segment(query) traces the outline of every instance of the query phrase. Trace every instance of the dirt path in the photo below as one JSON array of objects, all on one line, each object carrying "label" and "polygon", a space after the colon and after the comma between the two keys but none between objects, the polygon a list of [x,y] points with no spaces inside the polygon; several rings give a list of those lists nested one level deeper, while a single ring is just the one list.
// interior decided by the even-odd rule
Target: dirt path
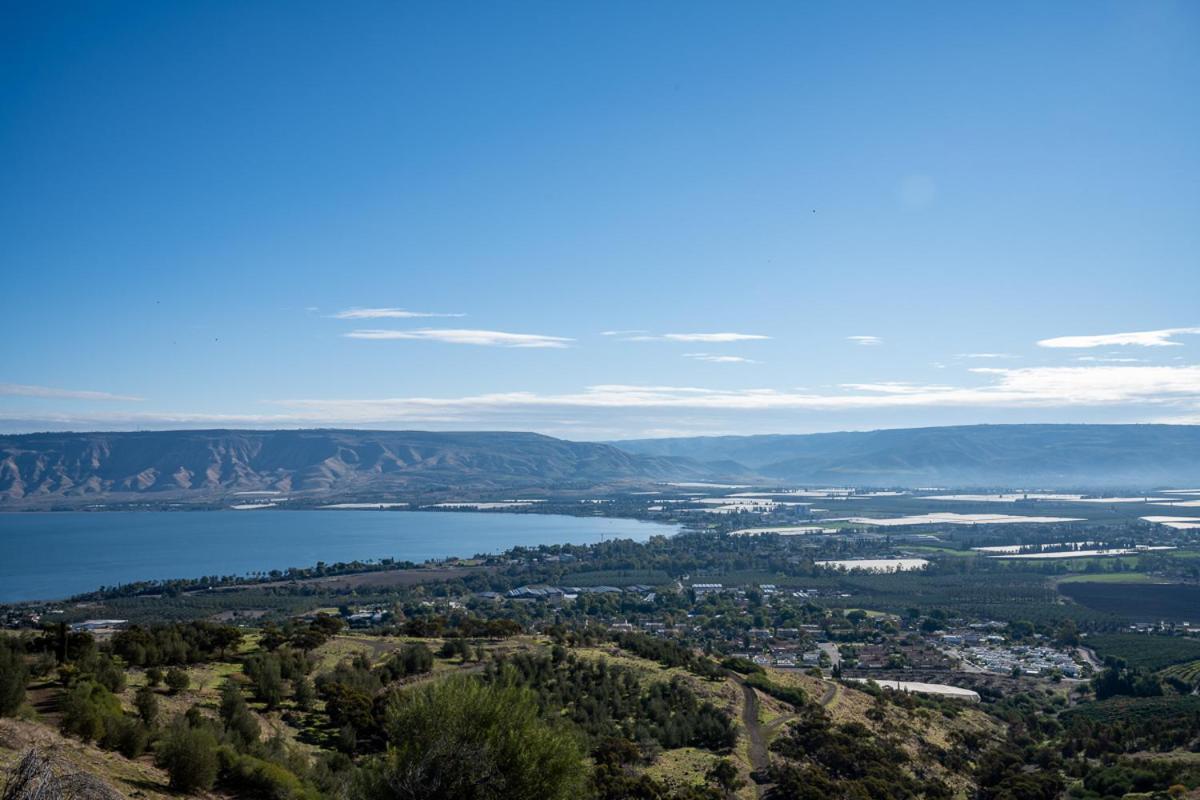
[{"label": "dirt path", "polygon": [[763,728],[766,732],[772,733],[780,727],[797,719],[799,715],[797,714],[790,714],[778,717],[763,726]]},{"label": "dirt path", "polygon": [[[752,769],[755,774],[765,775],[769,765],[769,758],[766,739],[763,729],[759,721],[759,707],[758,696],[754,689],[739,679],[736,679],[743,693],[744,699],[742,714],[742,721],[746,731],[748,740],[748,753]],[[766,787],[761,784],[755,784],[756,796],[761,797]]]},{"label": "dirt path", "polygon": [[818,702],[824,708],[829,708],[840,697],[842,690],[842,686],[837,683],[830,682],[827,685],[823,695]]}]

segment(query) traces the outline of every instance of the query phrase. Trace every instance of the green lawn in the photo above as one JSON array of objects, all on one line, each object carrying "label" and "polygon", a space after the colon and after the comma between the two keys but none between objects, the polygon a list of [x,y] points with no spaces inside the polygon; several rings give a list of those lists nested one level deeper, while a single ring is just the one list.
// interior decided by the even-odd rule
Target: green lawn
[{"label": "green lawn", "polygon": [[1058,583],[1120,583],[1141,584],[1160,583],[1165,582],[1144,573],[1132,572],[1114,572],[1112,573],[1085,573],[1067,576],[1058,579]]},{"label": "green lawn", "polygon": [[978,552],[970,550],[961,550],[953,548],[933,546],[909,546],[905,545],[898,548],[906,552],[912,552],[915,554],[923,554],[942,555],[956,557],[962,557],[975,558],[981,556]]}]

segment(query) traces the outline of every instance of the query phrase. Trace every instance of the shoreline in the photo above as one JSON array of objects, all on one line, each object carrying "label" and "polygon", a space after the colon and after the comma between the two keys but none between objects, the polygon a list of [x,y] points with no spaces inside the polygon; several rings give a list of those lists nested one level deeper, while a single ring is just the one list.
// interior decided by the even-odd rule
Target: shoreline
[{"label": "shoreline", "polygon": [[[437,546],[440,537],[452,531],[419,531],[412,528],[386,531],[363,529],[341,532],[347,538],[358,537],[358,542],[344,544],[342,556],[328,555],[322,558],[316,551],[325,549],[319,540],[332,534],[311,529],[305,532],[306,540],[281,539],[278,549],[261,551],[267,544],[244,532],[240,535],[219,525],[203,531],[178,531],[183,543],[197,549],[190,536],[216,534],[232,543],[249,542],[260,548],[261,553],[247,552],[228,559],[233,562],[258,560],[258,565],[242,569],[197,567],[197,575],[163,577],[161,571],[144,577],[116,576],[106,583],[103,578],[78,589],[68,589],[58,597],[19,597],[0,600],[0,607],[19,607],[28,605],[86,601],[104,596],[105,590],[144,586],[146,591],[132,591],[121,596],[147,595],[154,586],[161,592],[173,585],[195,589],[213,587],[246,588],[281,580],[286,582],[317,577],[332,577],[409,569],[425,569],[463,561],[486,560],[516,548],[550,546],[583,546],[610,534],[602,530],[584,531],[588,521],[622,529],[612,532],[612,538],[642,540],[623,529],[633,525],[654,527],[638,531],[647,539],[655,535],[673,536],[684,529],[683,525],[666,521],[641,519],[632,517],[498,511],[474,511],[462,509],[440,509],[442,513],[459,515],[459,519],[470,520],[471,530],[461,532],[462,543],[447,542],[446,547],[463,546],[461,551],[452,554]],[[161,548],[163,535],[153,526],[144,524],[122,536],[114,544],[134,551],[146,543]],[[272,515],[249,515],[226,509],[226,519],[238,520],[237,528],[261,528],[262,522],[240,523],[241,520],[269,520]],[[504,519],[509,530],[493,532],[480,525],[489,516]],[[530,523],[528,532],[511,530],[520,515],[540,522]],[[555,519],[581,526],[579,530],[553,531]],[[89,512],[55,512],[47,515],[32,515],[29,519],[53,519],[60,514],[83,515]],[[274,537],[290,536],[285,521],[269,532]],[[168,512],[124,511],[128,515],[141,518],[140,522],[153,522],[142,515]],[[5,550],[11,549],[4,541],[4,512],[0,512],[0,545]],[[95,547],[76,531],[55,531],[61,535],[67,534]],[[493,545],[480,537],[499,535],[503,540]],[[346,514],[375,509],[328,509]],[[389,547],[412,551],[411,556],[403,552],[387,553]],[[296,515],[309,509],[278,509]],[[85,557],[78,567],[94,569]],[[222,542],[213,542],[205,551],[220,547]],[[336,574],[315,571],[335,568]],[[177,558],[186,560],[189,554],[181,552]],[[274,566],[292,560],[293,566]],[[203,517],[195,515],[181,515],[195,520]],[[169,558],[172,554],[164,552],[159,558]],[[438,512],[415,509],[431,514]],[[544,541],[548,537],[558,541]]]}]

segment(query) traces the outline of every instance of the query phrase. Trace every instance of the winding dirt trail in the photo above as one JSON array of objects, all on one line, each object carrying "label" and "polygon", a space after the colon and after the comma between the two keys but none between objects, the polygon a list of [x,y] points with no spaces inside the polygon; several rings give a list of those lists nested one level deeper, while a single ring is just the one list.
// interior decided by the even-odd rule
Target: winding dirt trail
[{"label": "winding dirt trail", "polygon": [[842,692],[842,687],[839,683],[829,682],[822,696],[818,702],[824,708],[829,708],[840,696]]},{"label": "winding dirt trail", "polygon": [[[768,736],[797,718],[799,714],[790,714],[779,717],[764,725],[759,720],[760,706],[757,692],[738,675],[731,675],[741,690],[744,698],[741,720],[746,732],[748,741],[748,753],[752,769],[756,775],[765,776],[770,764],[768,744]],[[837,704],[844,690],[841,684],[831,681],[826,683],[822,696],[817,702],[825,709]],[[756,784],[756,796],[761,798],[769,787],[769,784]]]},{"label": "winding dirt trail", "polygon": [[[743,693],[744,699],[742,714],[742,721],[746,731],[749,743],[748,752],[754,774],[765,774],[769,766],[769,758],[766,739],[763,729],[759,721],[759,707],[758,696],[754,689],[739,679],[737,681]],[[756,795],[761,798],[766,787],[761,784],[756,784]]]}]

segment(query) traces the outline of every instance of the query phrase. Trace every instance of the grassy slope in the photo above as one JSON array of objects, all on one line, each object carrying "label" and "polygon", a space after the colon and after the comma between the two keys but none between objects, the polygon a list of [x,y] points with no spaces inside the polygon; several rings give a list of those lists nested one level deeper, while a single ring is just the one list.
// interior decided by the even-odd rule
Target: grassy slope
[{"label": "grassy slope", "polygon": [[[780,684],[802,688],[811,700],[821,703],[839,724],[856,720],[877,731],[898,735],[905,750],[916,760],[929,761],[920,755],[923,746],[948,747],[955,730],[972,729],[995,733],[995,726],[978,710],[966,708],[953,721],[928,710],[907,711],[887,704],[883,721],[873,722],[865,714],[877,701],[862,691],[799,673],[768,670],[771,679]],[[166,788],[166,778],[148,756],[134,762],[59,735],[52,711],[37,721],[3,721],[0,725],[0,767],[12,764],[31,746],[60,748],[77,767],[105,778],[126,795],[139,791],[144,798],[176,797]],[[667,668],[610,645],[572,650],[580,658],[604,660],[636,671],[644,682],[668,681],[677,676],[687,682],[698,695],[725,710],[739,725],[739,742],[730,756],[748,781],[751,770],[748,737],[742,721],[745,701],[741,688],[734,680],[706,681],[680,668]],[[170,718],[195,704],[215,716],[221,683],[227,678],[243,679],[239,663],[227,662],[189,668],[192,685],[176,697],[159,692],[162,718]],[[718,755],[692,747],[663,751],[646,770],[654,777],[677,785],[699,785]],[[339,661],[366,652],[375,664],[410,639],[339,635],[316,651],[320,664],[318,671],[330,669]],[[794,713],[791,707],[758,691],[759,723],[768,742],[784,732]],[[266,735],[279,733],[287,740],[307,749],[299,731],[283,723],[280,710],[268,713],[254,702],[250,703]],[[524,635],[488,646],[493,651],[541,650],[551,646],[549,640]],[[141,670],[130,670],[122,702],[131,710],[134,692],[146,682]],[[434,675],[440,676],[474,668],[437,658]],[[963,793],[969,788],[964,779],[943,773],[935,764],[933,771]],[[755,797],[755,788],[749,783],[737,796],[746,800]],[[423,639],[436,653],[442,640]],[[57,689],[48,687],[38,691],[51,699]]]},{"label": "grassy slope", "polygon": [[[123,796],[145,798],[149,800],[173,800],[180,796],[169,789],[165,773],[156,767],[148,755],[133,762],[114,752],[107,752],[59,734],[55,728],[46,724],[29,720],[0,719],[0,771],[6,772],[31,748],[52,753],[78,771],[101,778]],[[209,798],[216,795],[202,794],[194,797]]]},{"label": "grassy slope", "polygon": [[[876,700],[865,692],[831,681],[796,672],[766,669],[771,680],[779,684],[803,689],[810,699],[821,704],[837,724],[859,722],[877,734],[897,737],[902,748],[916,764],[926,765],[932,776],[945,780],[960,796],[967,796],[973,787],[963,776],[950,773],[922,752],[928,746],[945,749],[953,745],[956,732],[975,731],[998,739],[1002,734],[1001,728],[980,710],[966,706],[952,719],[929,709],[907,710],[890,704],[883,706],[884,716],[879,720],[872,720],[866,713],[876,706]],[[780,734],[785,726],[779,724],[772,736]],[[767,697],[763,704],[782,705]]]}]

